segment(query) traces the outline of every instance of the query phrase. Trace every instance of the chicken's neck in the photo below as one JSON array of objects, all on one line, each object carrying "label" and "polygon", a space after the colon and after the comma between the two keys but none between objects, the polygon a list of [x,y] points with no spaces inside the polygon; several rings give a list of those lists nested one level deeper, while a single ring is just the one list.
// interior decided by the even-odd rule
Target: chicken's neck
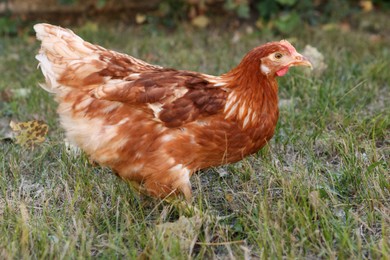
[{"label": "chicken's neck", "polygon": [[257,131],[264,131],[265,128],[272,130],[271,138],[278,119],[278,87],[276,79],[273,77],[267,77],[259,71],[251,73],[251,70],[242,71],[239,67],[222,76],[224,78],[229,82],[226,88],[230,93],[225,106],[225,118],[236,121],[240,124],[243,130],[257,129]]}]

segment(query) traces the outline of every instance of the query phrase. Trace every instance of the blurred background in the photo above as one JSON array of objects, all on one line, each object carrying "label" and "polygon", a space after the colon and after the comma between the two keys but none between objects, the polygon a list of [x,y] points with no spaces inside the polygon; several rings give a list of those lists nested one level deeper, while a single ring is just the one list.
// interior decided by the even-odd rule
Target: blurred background
[{"label": "blurred background", "polygon": [[[387,12],[390,8],[390,3],[386,0],[359,1],[355,0],[300,0],[171,0],[150,0],[146,1],[130,0],[30,0],[0,0],[0,35],[16,35],[32,29],[28,26],[31,22],[46,21],[64,26],[83,25],[88,22],[90,26],[96,26],[102,23],[112,23],[116,25],[155,25],[173,29],[182,23],[188,23],[195,27],[202,28],[217,26],[222,26],[234,29],[244,24],[249,31],[274,32],[286,35],[303,28],[302,26],[320,26],[324,29],[330,30],[337,27],[343,30],[359,29],[367,31],[377,38],[389,36],[389,29],[386,25]],[[378,20],[378,14],[384,18]]]}]

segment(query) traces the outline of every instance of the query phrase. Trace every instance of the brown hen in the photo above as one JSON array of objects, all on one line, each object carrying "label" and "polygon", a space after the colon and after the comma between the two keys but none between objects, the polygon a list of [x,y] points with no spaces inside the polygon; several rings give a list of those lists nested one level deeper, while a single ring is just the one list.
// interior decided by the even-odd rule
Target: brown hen
[{"label": "brown hen", "polygon": [[190,71],[170,69],[150,64],[130,56],[109,50],[85,41],[67,29],[47,24],[36,24],[34,28],[42,44],[37,58],[47,83],[41,87],[54,94],[59,105],[58,109],[61,125],[65,130],[68,139],[83,150],[95,161],[102,165],[109,166],[122,178],[139,184],[139,187],[150,195],[162,198],[172,194],[182,193],[189,200],[191,196],[190,176],[197,170],[238,161],[262,148],[273,135],[278,118],[278,88],[276,77],[284,75],[291,66],[311,66],[310,62],[296,51],[290,43],[284,40],[265,44],[255,48],[248,53],[237,67],[220,76],[213,76]]}]

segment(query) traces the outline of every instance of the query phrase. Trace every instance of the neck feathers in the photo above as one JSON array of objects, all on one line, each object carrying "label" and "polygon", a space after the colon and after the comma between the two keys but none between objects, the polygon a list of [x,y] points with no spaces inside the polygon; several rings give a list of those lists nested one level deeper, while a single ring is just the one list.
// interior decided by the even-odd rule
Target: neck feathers
[{"label": "neck feathers", "polygon": [[225,88],[230,91],[224,110],[226,119],[234,120],[240,122],[243,129],[256,128],[265,123],[266,121],[272,124],[276,124],[278,113],[278,96],[277,98],[278,86],[275,77],[267,76],[262,73],[260,69],[259,62],[246,62],[246,58],[234,69],[222,76],[228,83]]}]

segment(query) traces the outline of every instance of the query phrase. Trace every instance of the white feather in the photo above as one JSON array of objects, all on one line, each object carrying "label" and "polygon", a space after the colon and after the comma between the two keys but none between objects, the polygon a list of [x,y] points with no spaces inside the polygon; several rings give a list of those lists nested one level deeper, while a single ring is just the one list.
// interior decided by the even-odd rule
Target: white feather
[{"label": "white feather", "polygon": [[148,107],[153,110],[154,115],[157,119],[158,118],[160,111],[161,113],[162,108],[162,104],[160,103],[148,103]]},{"label": "white feather", "polygon": [[169,141],[173,140],[173,135],[169,134],[165,135],[161,138],[161,141],[165,142],[169,142]]},{"label": "white feather", "polygon": [[235,113],[238,105],[238,103],[235,103],[231,109],[230,109],[225,118],[228,118]]},{"label": "white feather", "polygon": [[221,82],[214,84],[215,87],[219,87],[224,86],[228,83],[225,82]]},{"label": "white feather", "polygon": [[269,67],[263,64],[261,64],[261,72],[262,70],[263,74],[267,75],[271,72],[270,71]]},{"label": "white feather", "polygon": [[249,120],[250,116],[248,113],[244,120],[243,124],[243,128],[245,128],[247,124],[248,124],[250,119]]},{"label": "white feather", "polygon": [[231,109],[231,107],[236,100],[236,96],[232,93],[228,96],[228,98],[227,102],[225,106],[224,112],[226,112]]},{"label": "white feather", "polygon": [[40,52],[37,56],[36,54],[36,58],[39,62],[39,64],[38,66],[40,67],[43,74],[46,80],[46,85],[44,88],[44,89],[49,91],[50,92],[55,92],[53,89],[57,88],[59,85],[56,80],[55,74],[53,70],[51,62],[50,62],[45,54],[41,53]]}]

